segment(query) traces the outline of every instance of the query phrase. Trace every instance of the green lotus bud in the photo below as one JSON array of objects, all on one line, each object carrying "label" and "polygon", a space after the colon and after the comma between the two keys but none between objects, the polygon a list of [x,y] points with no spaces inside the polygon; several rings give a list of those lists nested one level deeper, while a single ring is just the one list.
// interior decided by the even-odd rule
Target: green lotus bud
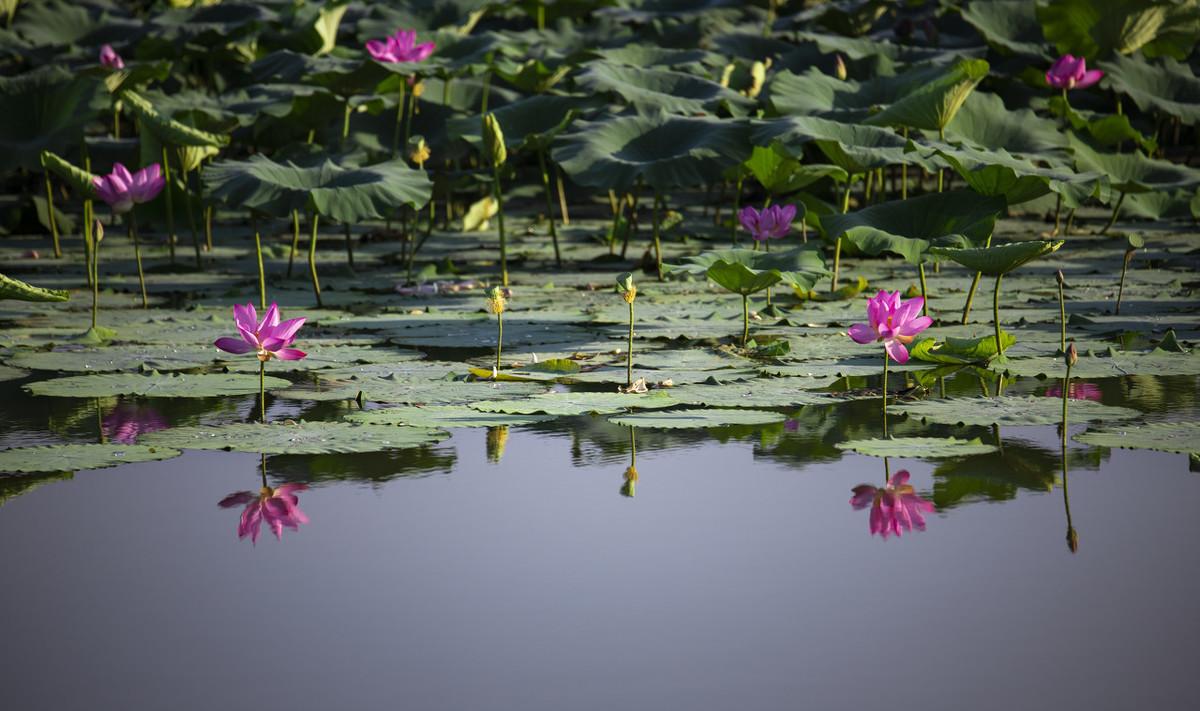
[{"label": "green lotus bud", "polygon": [[844,81],[847,79],[848,75],[847,67],[843,58],[839,53],[835,57],[835,74],[838,79]]},{"label": "green lotus bud", "polygon": [[1065,281],[1065,277],[1061,269],[1056,271],[1056,280],[1059,286],[1065,286],[1066,282]]},{"label": "green lotus bud", "polygon": [[500,125],[493,113],[489,113],[484,116],[482,138],[493,165],[497,167],[501,166],[506,162],[507,154],[503,133]]},{"label": "green lotus bud", "polygon": [[1065,362],[1068,368],[1074,367],[1078,361],[1078,353],[1075,345],[1073,342],[1068,345],[1065,355]]}]

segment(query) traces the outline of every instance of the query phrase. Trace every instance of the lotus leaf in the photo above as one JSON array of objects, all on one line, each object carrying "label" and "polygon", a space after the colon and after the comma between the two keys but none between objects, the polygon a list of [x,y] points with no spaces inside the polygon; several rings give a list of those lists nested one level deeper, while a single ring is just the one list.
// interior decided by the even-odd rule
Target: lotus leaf
[{"label": "lotus leaf", "polygon": [[440,441],[448,436],[444,431],[433,429],[333,422],[289,422],[278,423],[238,423],[216,426],[179,427],[150,433],[140,437],[139,441],[151,446],[165,446],[183,449],[220,450],[270,454],[318,454],[372,452],[420,447]]},{"label": "lotus leaf", "polygon": [[182,454],[179,450],[161,446],[110,444],[61,444],[57,445],[14,448],[0,451],[0,472],[52,472],[100,469],[131,463],[157,461],[173,458]]}]

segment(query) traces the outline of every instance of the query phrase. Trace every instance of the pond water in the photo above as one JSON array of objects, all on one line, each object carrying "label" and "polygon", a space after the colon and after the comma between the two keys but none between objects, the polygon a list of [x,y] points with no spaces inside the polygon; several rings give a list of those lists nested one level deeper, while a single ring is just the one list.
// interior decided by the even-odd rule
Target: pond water
[{"label": "pond water", "polygon": [[[255,543],[237,536],[243,505],[218,506],[232,492],[259,493],[262,460],[255,454],[208,452],[56,478],[3,478],[7,500],[0,510],[3,630],[0,677],[6,709],[154,708],[693,709],[859,708],[900,693],[906,704],[938,709],[1182,707],[1200,691],[1193,648],[1199,629],[1200,557],[1194,544],[1200,480],[1184,455],[1090,448],[1070,441],[1065,476],[1056,426],[967,429],[968,434],[1003,443],[1001,453],[935,461],[889,459],[890,474],[908,471],[915,494],[935,504],[924,529],[885,538],[870,532],[870,511],[850,506],[854,486],[884,484],[884,460],[834,450],[848,428],[869,437],[877,429],[877,399],[793,411],[787,425],[636,433],[636,481],[629,491],[630,430],[592,416],[522,427],[457,429],[441,443],[387,454],[266,457],[268,483],[307,482],[297,501],[306,521],[276,540],[266,525]],[[94,441],[108,412],[92,412],[93,402],[23,396],[18,383],[4,383],[0,447],[53,440]],[[1138,401],[1160,417],[1195,416],[1195,378],[1094,381],[1108,405],[1129,401],[1134,386],[1161,399]],[[191,401],[125,399],[120,406],[151,410],[172,425],[204,417]],[[271,418],[311,415],[295,402],[275,401]],[[254,398],[236,398],[237,417],[249,417]],[[1042,393],[1046,383],[1021,381],[1013,390]],[[45,483],[16,496],[21,485]]]}]

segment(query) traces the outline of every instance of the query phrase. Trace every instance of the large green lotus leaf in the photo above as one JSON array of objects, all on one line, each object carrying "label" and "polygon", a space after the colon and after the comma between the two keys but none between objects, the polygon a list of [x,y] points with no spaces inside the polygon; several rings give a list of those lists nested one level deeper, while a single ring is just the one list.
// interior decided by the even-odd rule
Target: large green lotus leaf
[{"label": "large green lotus leaf", "polygon": [[[477,316],[471,320],[421,324],[407,328],[387,331],[391,341],[399,345],[417,347],[495,348],[498,328],[495,319]],[[539,346],[544,347],[589,342],[595,338],[595,332],[581,327],[569,324],[565,319],[528,321],[513,317],[504,319],[504,348]]]},{"label": "large green lotus leaf", "polygon": [[[577,113],[600,107],[603,103],[594,97],[554,95],[534,95],[496,108],[491,112],[502,128],[504,140],[510,150],[516,150],[527,144],[536,147],[546,148],[552,140],[570,125]],[[448,138],[464,140],[476,147],[480,146],[482,119],[477,115],[451,119],[446,125]]]},{"label": "large green lotus leaf", "polygon": [[[1081,354],[1078,361],[1071,371],[1073,377],[1092,379],[1118,377],[1133,375],[1200,375],[1200,353],[1170,353],[1158,350],[1145,353],[1115,352],[1111,355]],[[1024,377],[1038,377],[1061,378],[1065,376],[1065,365],[1061,357],[1048,357],[1012,358],[1004,363],[994,363],[991,368],[1012,375]]]},{"label": "large green lotus leaf", "polygon": [[789,153],[797,157],[801,156],[806,145],[813,142],[830,161],[851,175],[862,174],[871,169],[901,164],[918,165],[932,170],[937,166],[918,152],[908,150],[908,141],[890,130],[874,126],[842,123],[814,116],[794,116],[755,123],[751,138],[754,146],[769,146],[776,142]]},{"label": "large green lotus leaf", "polygon": [[[932,363],[955,364],[987,363],[997,354],[994,333],[989,335],[972,338],[961,338],[949,336],[943,341],[928,337],[920,338],[911,344],[909,351],[912,358]],[[1016,337],[1005,331],[1001,331],[1001,342],[1006,351],[1016,343]]]},{"label": "large green lotus leaf", "polygon": [[[888,406],[889,411],[902,413],[925,422],[967,426],[1010,425],[1042,425],[1060,423],[1062,419],[1062,399],[1057,397],[1015,396],[1000,397],[931,399],[912,402],[900,402]],[[1138,417],[1140,413],[1132,409],[1105,405],[1089,400],[1078,399],[1070,401],[1068,419],[1072,422],[1094,422]]]},{"label": "large green lotus leaf", "polygon": [[[846,359],[835,361],[817,361],[798,363],[786,363],[775,365],[766,365],[759,368],[761,373],[772,376],[813,378],[846,377],[862,377],[882,374],[884,369],[882,348],[879,347],[879,358],[866,358]],[[928,363],[924,363],[911,359],[905,364],[890,363],[888,367],[890,372],[927,369],[933,366]],[[864,350],[871,350],[863,345]]]},{"label": "large green lotus leaf", "polygon": [[867,125],[906,127],[930,130],[942,130],[954,117],[971,92],[988,74],[989,64],[983,59],[966,59],[961,60],[945,70],[941,75],[904,94],[896,101],[866,119]]},{"label": "large green lotus leaf", "polygon": [[1017,54],[1043,59],[1047,58],[1041,26],[1036,15],[1036,3],[1032,0],[984,0],[967,3],[961,9],[961,15],[964,20],[976,28],[988,43]]},{"label": "large green lotus leaf", "polygon": [[851,213],[826,215],[821,219],[821,227],[828,237],[844,235],[867,254],[876,255],[886,252],[900,256],[913,265],[928,261],[926,253],[935,240],[961,235],[971,244],[982,244],[992,235],[997,217],[1006,208],[1003,197],[986,197],[969,190],[925,194],[914,198],[871,205]]},{"label": "large green lotus leaf", "polygon": [[866,439],[836,443],[836,448],[870,456],[923,459],[966,456],[989,453],[997,449],[994,445],[984,444],[977,438],[967,440],[950,437],[904,437],[900,438]]},{"label": "large green lotus leaf", "polygon": [[94,175],[75,166],[51,151],[43,151],[41,155],[41,161],[43,168],[56,175],[84,198],[93,199],[97,198],[93,181]]},{"label": "large green lotus leaf", "polygon": [[59,65],[47,65],[10,77],[0,77],[0,171],[10,172],[19,167],[34,171],[39,170],[42,151],[48,150],[62,154],[69,154],[83,142],[83,129],[94,117],[93,105],[102,91],[100,83],[94,78],[72,72]]},{"label": "large green lotus leaf", "polygon": [[217,426],[192,426],[162,430],[141,436],[138,440],[148,445],[174,447],[183,449],[220,450],[272,454],[319,454],[371,452],[418,447],[443,440],[449,435],[442,430],[386,425],[355,424],[342,422],[289,422],[282,423],[236,423]]},{"label": "large green lotus leaf", "polygon": [[1159,422],[1143,424],[1132,424],[1124,428],[1110,427],[1088,430],[1073,437],[1076,441],[1093,446],[1113,448],[1143,449],[1200,456],[1200,422],[1192,421],[1183,422]]},{"label": "large green lotus leaf", "polygon": [[[825,165],[806,165],[785,154],[779,146],[774,144],[769,147],[754,146],[750,157],[744,163],[745,167],[766,191],[775,195],[784,195],[794,192],[825,178],[830,177],[839,182],[844,182],[847,178],[846,172],[837,166]],[[795,219],[802,221],[807,211],[806,206],[802,201],[796,201],[797,214]]]},{"label": "large green lotus leaf", "polygon": [[[71,376],[36,382],[24,386],[31,394],[41,396],[87,398],[133,395],[148,397],[186,398],[191,397],[211,397],[252,394],[259,392],[259,379],[256,375],[233,374],[168,374],[109,373],[93,375]],[[265,378],[265,387],[270,390],[285,388],[291,385],[290,381],[269,376]]]},{"label": "large green lotus leaf", "polygon": [[599,61],[586,64],[583,72],[575,78],[578,86],[596,93],[612,92],[642,111],[650,112],[659,111],[689,115],[715,111],[721,103],[738,106],[752,103],[742,95],[715,82],[683,72],[652,68],[642,68]]},{"label": "large green lotus leaf", "polygon": [[364,401],[394,404],[429,405],[474,404],[481,401],[496,400],[542,393],[546,391],[545,385],[529,382],[472,382],[443,380],[411,379],[379,377],[342,381],[323,381],[316,387],[298,385],[278,393],[279,397],[296,400],[328,401],[355,400],[361,392]]},{"label": "large green lotus leaf", "polygon": [[709,184],[722,179],[724,170],[743,161],[751,151],[746,139],[748,127],[739,121],[700,117],[673,116],[661,111],[650,115],[622,116],[592,122],[576,121],[574,133],[560,137],[552,157],[576,183],[589,187],[627,191],[641,178],[648,186],[658,190]]},{"label": "large green lotus leaf", "polygon": [[[39,46],[65,46],[79,43],[97,28],[100,18],[93,16],[91,10],[96,9],[84,3],[67,2],[63,0],[44,0],[43,2],[25,3],[15,15],[7,13],[12,20],[11,28],[16,33],[33,44]],[[14,10],[20,3],[13,2]]]},{"label": "large green lotus leaf", "polygon": [[700,49],[678,49],[658,46],[653,44],[630,43],[623,46],[590,50],[590,54],[605,60],[609,63],[637,67],[664,67],[677,70],[699,72],[711,66],[718,66],[724,61],[720,56]]},{"label": "large green lotus leaf", "polygon": [[251,76],[258,82],[271,81],[300,84],[316,84],[344,97],[359,94],[371,94],[378,84],[389,77],[389,70],[373,60],[354,59],[328,55],[317,57],[284,49],[273,52],[254,62],[250,67]]},{"label": "large green lotus leaf", "polygon": [[425,172],[412,169],[402,160],[394,160],[360,168],[343,168],[326,159],[320,166],[302,167],[290,162],[281,164],[259,154],[244,161],[224,161],[207,166],[202,173],[206,193],[231,206],[256,210],[278,217],[290,216],[294,209],[304,213],[314,208],[319,214],[343,223],[355,223],[370,219],[383,219],[405,204],[418,209],[429,201],[433,186]]},{"label": "large green lotus leaf", "polygon": [[[790,250],[771,252],[735,248],[729,249],[710,250],[699,255],[685,257],[679,265],[664,265],[669,272],[711,277],[711,269],[717,265],[725,265],[718,268],[728,281],[739,289],[752,284],[758,273],[778,272],[779,278],[775,280],[803,290],[811,289],[817,280],[828,274],[823,259],[818,251],[802,247]],[[747,272],[732,273],[729,265],[744,266]],[[735,288],[721,284],[736,293],[743,293]]]},{"label": "large green lotus leaf", "polygon": [[344,418],[348,421],[372,424],[435,428],[443,427],[450,428],[474,427],[513,426],[532,424],[556,419],[551,415],[495,413],[485,413],[467,406],[405,406],[384,408],[349,414]]},{"label": "large green lotus leaf", "polygon": [[20,473],[31,472],[52,472],[100,469],[130,463],[156,461],[173,458],[182,454],[179,450],[162,446],[111,444],[62,444],[57,445],[14,448],[0,451],[0,472]]},{"label": "large green lotus leaf", "polygon": [[914,86],[897,87],[891,82],[897,77],[879,77],[868,81],[842,80],[824,73],[816,67],[810,67],[804,74],[795,74],[785,69],[774,75],[766,85],[766,98],[775,114],[787,116],[821,116],[851,123],[855,123],[867,117],[873,108],[890,103],[898,96],[897,91]]},{"label": "large green lotus leaf", "polygon": [[946,126],[945,136],[948,142],[964,144],[982,151],[1002,149],[1008,153],[1017,154],[1051,154],[1057,152],[1065,154],[1069,144],[1060,122],[1038,116],[1030,109],[1009,110],[999,95],[977,91],[971,93],[952,121]]},{"label": "large green lotus leaf", "polygon": [[952,260],[974,271],[993,276],[1007,273],[1031,261],[1056,251],[1063,245],[1065,241],[1042,241],[1037,240],[978,248],[957,248],[933,247],[929,250],[934,255]]},{"label": "large green lotus leaf", "polygon": [[608,414],[630,409],[662,409],[680,404],[666,391],[657,390],[646,394],[634,394],[591,392],[550,392],[523,399],[490,401],[472,404],[473,408],[486,412],[517,414],[530,414],[541,413],[557,416],[571,416],[591,414]]},{"label": "large green lotus leaf", "polygon": [[666,429],[689,428],[706,428],[728,426],[755,426],[772,424],[786,421],[786,415],[770,411],[746,409],[705,408],[626,414],[608,418],[609,422],[619,425],[643,428],[661,428]]},{"label": "large green lotus leaf", "polygon": [[1070,138],[1077,169],[1084,171],[1095,171],[1108,176],[1114,189],[1123,192],[1132,193],[1183,188],[1191,189],[1200,184],[1200,170],[1163,160],[1150,158],[1137,151],[1122,153],[1101,153],[1072,133]]},{"label": "large green lotus leaf", "polygon": [[0,382],[19,379],[23,378],[29,375],[29,372],[16,368],[5,365],[0,365]]},{"label": "large green lotus leaf", "polygon": [[1180,118],[1185,125],[1194,125],[1200,118],[1200,81],[1189,66],[1168,57],[1154,64],[1140,57],[1118,55],[1100,64],[1114,88],[1132,99],[1141,110],[1148,112],[1156,111]]},{"label": "large green lotus leaf", "polygon": [[1183,60],[1190,52],[1200,31],[1200,6],[1193,2],[1174,2],[1170,0],[1057,0],[1053,2],[1036,5],[1036,13],[1047,40],[1055,45],[1060,54],[1071,54],[1092,58],[1109,57],[1112,53],[1129,54],[1143,48],[1150,54],[1165,54]]},{"label": "large green lotus leaf", "polygon": [[70,295],[66,290],[48,289],[34,286],[20,280],[12,278],[0,273],[0,300],[10,299],[19,301],[38,302],[61,302],[69,300]]},{"label": "large green lotus leaf", "polygon": [[[364,364],[370,363],[389,364],[400,362],[421,360],[424,356],[418,352],[349,344],[345,345],[303,341],[295,345],[307,354],[303,359],[290,361],[274,360],[267,366],[269,371],[295,371],[345,368],[357,363]],[[256,358],[247,356],[237,357],[227,354],[219,353],[217,357],[226,361],[225,365],[230,370],[242,372],[258,372],[258,362]]]},{"label": "large green lotus leaf", "polygon": [[[219,355],[214,347],[186,346],[162,346],[119,345],[85,349],[19,352],[5,361],[11,365],[34,370],[73,372],[166,371],[195,369],[211,364]],[[258,372],[258,360],[254,359],[254,373]]]},{"label": "large green lotus leaf", "polygon": [[1104,174],[1096,171],[1078,173],[1064,166],[1042,167],[1028,159],[1013,156],[1003,149],[988,150],[965,147],[940,146],[931,151],[954,169],[974,191],[986,196],[1001,196],[1010,206],[1039,198],[1052,192],[1059,194],[1068,207],[1078,207],[1091,197],[1107,202],[1110,192],[1109,178]]},{"label": "large green lotus leaf", "polygon": [[671,389],[671,395],[679,403],[712,407],[765,408],[794,407],[835,403],[838,399],[827,394],[799,388],[788,378],[760,378],[752,381],[722,384],[693,384]]},{"label": "large green lotus leaf", "polygon": [[229,137],[201,130],[170,118],[158,111],[146,98],[134,91],[128,89],[121,92],[120,97],[124,106],[128,108],[144,131],[152,133],[159,142],[175,147],[221,148],[229,143]]},{"label": "large green lotus leaf", "polygon": [[777,270],[756,271],[739,262],[728,262],[721,260],[716,260],[708,269],[706,273],[709,279],[731,292],[745,296],[767,289],[780,281],[781,276]]}]

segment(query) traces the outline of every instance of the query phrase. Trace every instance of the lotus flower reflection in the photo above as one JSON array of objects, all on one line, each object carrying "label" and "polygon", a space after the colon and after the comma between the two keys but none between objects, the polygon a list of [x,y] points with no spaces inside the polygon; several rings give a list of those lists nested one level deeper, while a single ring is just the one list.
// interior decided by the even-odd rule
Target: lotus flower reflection
[{"label": "lotus flower reflection", "polygon": [[854,487],[850,503],[856,511],[871,506],[869,521],[871,535],[879,535],[885,539],[892,535],[899,537],[905,532],[925,529],[924,513],[931,513],[935,511],[934,504],[918,496],[909,482],[910,474],[902,469],[894,475],[885,487],[879,488],[866,484]]},{"label": "lotus flower reflection", "polygon": [[126,402],[118,405],[101,420],[101,429],[104,436],[110,441],[122,444],[134,444],[139,435],[165,429],[169,427],[167,420],[154,409],[140,407]]},{"label": "lotus flower reflection", "polygon": [[923,297],[916,297],[902,302],[899,291],[890,293],[880,290],[876,296],[868,300],[868,323],[855,324],[848,331],[848,335],[856,342],[862,344],[881,341],[889,358],[900,364],[906,363],[909,357],[906,345],[912,342],[915,336],[933,323],[931,318],[919,315],[924,302]]},{"label": "lotus flower reflection", "polygon": [[1085,88],[1095,84],[1103,77],[1104,72],[1100,70],[1086,70],[1086,59],[1068,54],[1057,59],[1045,76],[1046,81],[1052,88],[1067,90],[1078,88]]},{"label": "lotus flower reflection", "polygon": [[[1081,400],[1087,400],[1100,401],[1102,398],[1102,393],[1099,386],[1091,383],[1083,382],[1072,382],[1068,386],[1067,393],[1068,399]],[[1049,386],[1044,395],[1048,397],[1060,398],[1064,395],[1061,385]]]},{"label": "lotus flower reflection", "polygon": [[100,50],[99,59],[102,66],[114,70],[119,70],[125,67],[123,59],[114,49],[110,44],[103,44]]},{"label": "lotus flower reflection", "polygon": [[122,163],[115,163],[112,172],[107,175],[93,177],[93,183],[98,197],[108,204],[114,213],[124,213],[130,211],[134,205],[148,202],[156,197],[166,185],[160,166],[157,162],[132,174]]},{"label": "lotus flower reflection", "polygon": [[277,539],[281,541],[281,535],[284,527],[297,532],[300,524],[309,524],[309,519],[298,506],[298,498],[295,493],[307,489],[307,485],[297,483],[282,485],[276,488],[263,486],[259,492],[243,491],[231,494],[219,502],[220,508],[229,508],[245,504],[238,526],[238,536],[240,540],[250,536],[252,543],[256,543],[264,521]]},{"label": "lotus flower reflection", "polygon": [[218,339],[213,343],[219,349],[230,353],[241,354],[255,352],[260,361],[264,363],[272,358],[283,360],[299,360],[307,356],[305,352],[289,347],[295,339],[295,335],[306,319],[298,318],[281,322],[278,306],[273,303],[259,322],[254,306],[250,303],[233,306],[236,327],[240,334],[241,338],[223,337]]},{"label": "lotus flower reflection", "polygon": [[751,206],[747,206],[739,211],[738,218],[741,224],[751,235],[756,242],[764,242],[771,239],[780,239],[787,235],[796,214],[796,207],[792,205],[773,205],[760,211]]},{"label": "lotus flower reflection", "polygon": [[398,30],[395,34],[382,40],[371,40],[365,43],[366,49],[375,60],[382,63],[421,62],[432,54],[436,45],[431,42],[416,44],[416,30]]}]

